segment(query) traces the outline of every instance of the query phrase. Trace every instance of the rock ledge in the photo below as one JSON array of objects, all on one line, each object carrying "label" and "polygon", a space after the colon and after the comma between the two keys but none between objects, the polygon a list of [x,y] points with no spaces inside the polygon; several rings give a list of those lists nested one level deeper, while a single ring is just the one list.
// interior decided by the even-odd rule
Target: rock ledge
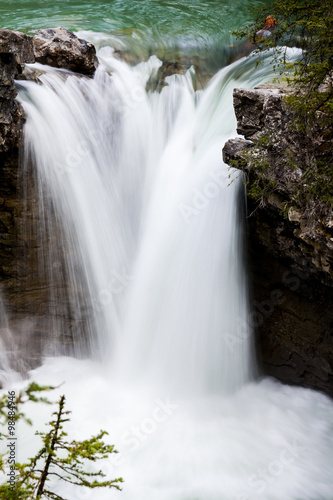
[{"label": "rock ledge", "polygon": [[98,64],[95,47],[91,43],[79,38],[73,33],[64,28],[60,27],[40,30],[36,32],[33,38],[33,45],[36,62],[53,66],[59,68],[69,69],[74,72],[81,73],[89,76],[93,75]]},{"label": "rock ledge", "polygon": [[295,194],[307,163],[310,159],[308,153],[309,149],[319,155],[332,151],[332,136],[322,136],[320,128],[312,130],[310,137],[292,130],[290,110],[285,107],[283,97],[290,91],[283,87],[274,86],[270,88],[265,86],[253,89],[234,89],[234,107],[237,120],[237,131],[246,137],[229,140],[223,148],[223,158],[226,163],[245,172],[249,190],[259,181],[271,182],[273,187],[268,189],[260,203],[248,197],[248,236],[252,289],[252,313],[253,323],[258,335],[260,356],[265,374],[272,375],[284,382],[315,388],[333,396],[333,214],[327,209],[322,217],[314,216],[304,207],[296,203]]}]

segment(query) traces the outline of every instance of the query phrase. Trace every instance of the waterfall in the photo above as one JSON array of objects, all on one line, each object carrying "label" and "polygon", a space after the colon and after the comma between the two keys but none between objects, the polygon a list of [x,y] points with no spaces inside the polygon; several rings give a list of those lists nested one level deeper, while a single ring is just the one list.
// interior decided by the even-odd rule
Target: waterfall
[{"label": "waterfall", "polygon": [[[314,391],[284,386],[270,379],[258,380],[252,333],[248,320],[247,285],[243,251],[244,181],[240,173],[222,164],[221,149],[226,140],[235,134],[236,123],[232,107],[233,87],[253,87],[273,78],[269,60],[257,68],[255,56],[239,61],[219,71],[203,91],[195,91],[195,69],[168,77],[162,91],[147,91],[147,82],[155,77],[161,62],[156,56],[133,67],[114,58],[109,46],[98,50],[100,63],[93,80],[37,64],[40,83],[20,81],[20,99],[28,116],[25,126],[25,171],[33,166],[39,191],[40,235],[50,248],[40,255],[40,265],[47,274],[56,313],[49,326],[52,330],[42,366],[30,371],[30,378],[43,385],[59,386],[51,397],[65,392],[72,418],[66,430],[71,439],[82,439],[104,428],[120,453],[104,462],[103,471],[109,479],[124,476],[124,492],[85,492],[54,478],[52,489],[60,496],[72,499],[110,500],[111,495],[133,500],[331,500],[333,451],[333,407],[330,399]],[[63,300],[83,328],[71,337],[73,349],[60,346],[66,326],[60,314]],[[30,457],[39,445],[29,428],[20,434],[20,456]],[[29,413],[38,431],[48,419],[47,409],[30,405]],[[101,469],[93,463],[92,472]]]},{"label": "waterfall", "polygon": [[[66,273],[71,289],[71,301],[76,312],[88,311],[85,317],[88,324],[88,350],[96,357],[107,361],[112,370],[118,368],[125,377],[153,379],[189,391],[233,391],[252,378],[255,372],[251,329],[247,321],[247,289],[242,259],[240,197],[244,191],[241,175],[225,166],[221,160],[221,148],[227,138],[235,132],[235,120],[231,109],[232,89],[236,86],[260,83],[271,75],[267,67],[256,71],[254,61],[240,61],[220,71],[205,91],[195,92],[193,85],[194,71],[169,77],[161,92],[145,92],[146,84],[162,64],[155,56],[133,68],[115,59],[109,47],[103,47],[98,54],[101,63],[93,79],[82,78],[64,71],[40,66],[42,86],[32,82],[20,83],[20,97],[27,114],[25,133],[26,161],[35,165],[45,226],[52,232],[50,220],[55,212],[65,250],[61,256],[51,253],[51,263],[41,259],[42,265],[54,272],[52,262],[65,259]],[[75,351],[80,350],[83,339],[77,338]]]},{"label": "waterfall", "polygon": [[17,351],[15,341],[9,325],[8,314],[1,288],[0,291],[0,388],[4,385],[12,383],[19,378],[18,371],[20,367],[18,363]]}]

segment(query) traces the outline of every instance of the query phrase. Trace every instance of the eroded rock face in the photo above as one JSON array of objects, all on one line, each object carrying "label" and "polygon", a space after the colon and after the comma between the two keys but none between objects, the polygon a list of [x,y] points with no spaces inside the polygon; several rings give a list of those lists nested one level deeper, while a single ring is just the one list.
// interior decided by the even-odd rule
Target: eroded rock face
[{"label": "eroded rock face", "polygon": [[[49,221],[47,230],[43,232],[39,229],[45,226],[40,206],[40,190],[37,183],[34,166],[29,162],[24,166],[25,170],[22,176],[19,151],[22,144],[23,128],[25,117],[23,108],[16,99],[17,93],[14,80],[22,78],[22,71],[25,63],[34,63],[33,38],[20,33],[7,30],[0,30],[0,284],[5,305],[9,315],[9,325],[15,340],[15,345],[24,356],[23,365],[30,367],[39,362],[43,351],[51,343],[55,343],[68,353],[73,350],[73,338],[79,336],[84,340],[87,322],[84,316],[69,302],[72,295],[70,290],[71,284],[66,273],[64,257],[55,261],[52,255],[64,253],[62,246],[61,229],[55,218]],[[49,264],[43,266],[43,259]],[[7,346],[11,351],[13,346]]]},{"label": "eroded rock face", "polygon": [[22,127],[24,120],[24,113],[22,107],[15,99],[17,92],[14,83],[14,79],[18,74],[18,69],[16,60],[14,54],[6,53],[0,53],[0,152],[5,152],[18,145],[21,137]]},{"label": "eroded rock face", "polygon": [[[277,208],[270,204],[264,209],[259,209],[248,220],[248,243],[252,290],[251,306],[253,313],[253,325],[257,332],[259,343],[259,355],[264,373],[275,377],[284,382],[322,390],[333,397],[333,289],[325,273],[316,266],[312,246],[305,247],[295,235],[296,223],[282,218]],[[249,200],[248,213],[256,209],[253,202]]]},{"label": "eroded rock face", "polygon": [[317,200],[306,204],[305,200],[297,197],[299,186],[309,164],[318,158],[327,159],[327,151],[333,152],[333,137],[323,133],[319,125],[311,130],[311,136],[290,127],[293,118],[291,110],[285,106],[283,99],[288,90],[277,87],[270,89],[264,86],[253,89],[234,89],[234,107],[237,120],[237,132],[244,135],[245,140],[239,138],[228,141],[223,150],[224,160],[228,163],[233,162],[247,174],[250,188],[258,180],[262,183],[271,182],[272,187],[263,193],[263,199],[257,210],[269,207],[279,213],[282,219],[288,219],[293,225],[293,240],[284,251],[293,259],[295,243],[299,247],[300,253],[314,263],[313,273],[324,283],[333,286],[333,214],[328,205],[323,206],[319,214],[314,210]]},{"label": "eroded rock face", "polygon": [[89,76],[93,75],[98,64],[95,47],[90,43],[84,40],[80,39],[73,33],[64,28],[54,28],[38,30],[33,37],[33,43],[35,58],[37,62],[60,68],[68,69],[75,72],[84,74]]},{"label": "eroded rock face", "polygon": [[288,91],[284,88],[264,86],[256,89],[234,89],[234,106],[237,119],[237,131],[247,139],[238,138],[228,141],[223,149],[223,157],[225,162],[244,171],[249,182],[249,190],[260,180],[274,182],[274,188],[267,190],[260,203],[248,198],[248,233],[251,280],[253,284],[252,311],[251,317],[259,339],[259,355],[265,373],[276,377],[285,382],[298,384],[322,390],[333,396],[333,213],[327,208],[322,217],[312,216],[307,207],[295,203],[295,194],[311,154],[326,154],[327,148],[332,151],[331,137],[323,136],[319,128],[313,129],[311,137],[290,129],[291,111],[284,106],[283,97]]},{"label": "eroded rock face", "polygon": [[25,62],[30,63],[35,62],[33,51],[32,38],[22,33],[13,31],[0,29],[0,152],[6,152],[19,145],[20,141],[24,116],[23,110],[19,103],[15,100],[17,92],[14,81],[21,73]]},{"label": "eroded rock face", "polygon": [[14,54],[16,62],[21,65],[23,65],[26,63],[34,63],[35,61],[33,48],[32,41],[32,37],[20,32],[8,30],[0,29],[0,53]]},{"label": "eroded rock face", "polygon": [[[30,161],[24,166],[24,179],[18,161],[19,151],[14,147],[10,152],[0,153],[0,283],[4,301],[9,315],[9,326],[12,332],[15,347],[20,354],[19,359],[28,368],[39,363],[43,354],[52,346],[59,352],[73,353],[73,340],[79,338],[84,342],[87,324],[78,304],[73,305],[73,293],[65,264],[67,251],[64,247],[62,231],[56,218],[51,216],[46,222],[40,209],[41,195],[34,166]],[[43,203],[48,202],[46,193]]]}]

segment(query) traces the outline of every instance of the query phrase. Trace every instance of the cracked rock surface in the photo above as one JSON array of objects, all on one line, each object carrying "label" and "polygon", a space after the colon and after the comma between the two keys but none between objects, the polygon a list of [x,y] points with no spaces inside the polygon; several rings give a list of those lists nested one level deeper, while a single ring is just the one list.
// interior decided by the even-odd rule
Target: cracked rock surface
[{"label": "cracked rock surface", "polygon": [[98,64],[95,47],[90,43],[85,40],[78,38],[74,33],[64,28],[60,27],[58,28],[53,28],[38,30],[33,37],[33,45],[36,62],[60,68],[66,69],[89,76],[93,75]]},{"label": "cracked rock surface", "polygon": [[[315,388],[333,396],[333,213],[329,210],[320,218],[312,216],[309,211],[293,205],[293,197],[302,176],[308,150],[323,152],[332,151],[332,137],[323,135],[314,128],[311,137],[290,131],[291,111],[284,106],[283,98],[289,90],[284,87],[264,85],[254,89],[234,89],[234,107],[237,120],[237,131],[244,136],[229,140],[223,148],[223,158],[226,163],[240,169],[245,173],[250,188],[262,174],[266,181],[274,180],[274,188],[267,195],[263,203],[259,204],[248,197],[248,257],[250,266],[252,289],[252,322],[259,341],[259,358],[265,374],[272,375],[284,382]],[[258,161],[266,161],[267,167],[258,173],[255,166],[250,164],[253,152]],[[263,147],[259,140],[269,137],[269,147]],[[296,159],[291,167],[285,159],[291,157]]]}]

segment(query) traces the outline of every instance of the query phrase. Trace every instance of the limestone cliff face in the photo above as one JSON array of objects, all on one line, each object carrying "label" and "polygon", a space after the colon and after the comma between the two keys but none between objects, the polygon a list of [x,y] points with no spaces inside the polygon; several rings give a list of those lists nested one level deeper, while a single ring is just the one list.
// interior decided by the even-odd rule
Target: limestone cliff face
[{"label": "limestone cliff face", "polygon": [[18,238],[18,231],[19,221],[22,217],[23,199],[18,198],[18,150],[22,141],[22,131],[24,120],[24,112],[22,107],[15,99],[17,95],[14,79],[20,77],[25,62],[34,62],[32,38],[20,33],[7,30],[0,30],[0,166],[0,278],[5,289],[13,285],[13,281],[17,275],[17,263],[24,247],[24,242]]},{"label": "limestone cliff face", "polygon": [[33,45],[36,62],[70,70],[75,72],[82,73],[89,76],[93,75],[98,64],[95,47],[90,43],[81,39],[65,28],[59,27],[60,28],[38,30],[33,37]]},{"label": "limestone cliff face", "polygon": [[252,320],[258,334],[260,355],[265,373],[275,376],[283,381],[321,389],[329,394],[333,395],[333,215],[330,206],[321,206],[318,215],[313,204],[305,206],[297,196],[299,185],[313,156],[327,155],[332,149],[332,138],[322,133],[320,128],[312,130],[312,138],[290,128],[292,118],[290,109],[285,106],[283,98],[288,90],[277,86],[264,86],[252,90],[234,89],[234,107],[238,125],[237,131],[245,137],[228,141],[223,150],[224,161],[245,171],[249,193],[258,186],[265,186],[259,194],[260,202],[248,197],[248,211],[249,259],[253,285],[252,294]]},{"label": "limestone cliff face", "polygon": [[20,144],[22,125],[24,121],[24,114],[20,105],[15,99],[17,91],[13,81],[21,74],[25,62],[30,63],[35,62],[33,50],[32,38],[19,32],[14,32],[7,30],[0,30],[0,154],[12,150]]},{"label": "limestone cliff face", "polygon": [[[38,47],[37,57],[40,58],[43,51],[48,53],[47,63],[56,66],[66,57],[69,67],[76,58],[76,66],[69,68],[90,75],[95,70],[96,58],[94,46],[79,39],[66,30],[61,31],[66,47],[66,55],[62,47],[55,48],[59,42],[54,36],[60,34],[58,29],[43,34],[43,48],[40,47],[40,32],[35,38],[18,32],[0,29],[0,285],[6,307],[9,314],[9,326],[15,338],[15,343],[24,354],[29,367],[39,361],[42,348],[53,342],[63,345],[63,352],[71,352],[73,338],[79,330],[84,337],[85,320],[70,301],[70,284],[66,275],[65,260],[58,257],[67,252],[62,243],[61,230],[55,219],[49,220],[47,226],[40,211],[40,194],[34,169],[30,162],[23,165],[20,150],[23,146],[23,126],[25,119],[23,108],[16,99],[17,91],[14,80],[26,79],[27,75],[23,73],[25,63],[35,63],[36,47]],[[77,54],[82,50],[81,57]],[[10,351],[12,346],[6,346]]]}]

